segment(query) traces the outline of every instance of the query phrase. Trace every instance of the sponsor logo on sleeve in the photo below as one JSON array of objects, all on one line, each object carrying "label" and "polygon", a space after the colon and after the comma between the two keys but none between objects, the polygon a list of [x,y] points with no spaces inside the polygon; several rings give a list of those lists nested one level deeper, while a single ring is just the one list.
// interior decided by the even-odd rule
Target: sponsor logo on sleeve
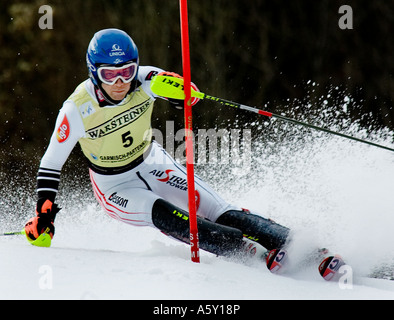
[{"label": "sponsor logo on sleeve", "polygon": [[65,142],[68,138],[70,134],[70,126],[66,115],[65,115],[59,127],[58,128],[56,133],[56,137],[59,143],[61,143]]}]

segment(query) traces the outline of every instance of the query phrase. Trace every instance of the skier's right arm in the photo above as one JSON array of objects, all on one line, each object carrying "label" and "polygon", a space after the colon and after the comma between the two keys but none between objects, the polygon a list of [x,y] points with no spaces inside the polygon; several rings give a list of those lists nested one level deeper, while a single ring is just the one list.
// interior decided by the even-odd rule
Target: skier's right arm
[{"label": "skier's right arm", "polygon": [[49,145],[41,161],[37,176],[37,197],[36,212],[35,216],[26,223],[25,229],[26,235],[33,241],[43,232],[49,233],[53,238],[54,232],[54,228],[53,224],[57,213],[60,210],[55,203],[55,199],[58,191],[61,170],[72,150],[78,141],[84,134],[84,129],[81,117],[74,103],[66,101],[59,113],[56,122],[55,129],[51,137]]}]

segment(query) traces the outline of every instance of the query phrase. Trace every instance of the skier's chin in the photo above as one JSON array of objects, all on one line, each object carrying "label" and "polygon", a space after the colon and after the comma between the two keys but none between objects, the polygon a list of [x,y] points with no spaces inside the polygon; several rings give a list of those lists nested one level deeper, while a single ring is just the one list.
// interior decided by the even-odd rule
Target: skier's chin
[{"label": "skier's chin", "polygon": [[116,84],[111,86],[112,85],[108,85],[104,84],[102,86],[103,88],[110,98],[116,101],[120,101],[124,99],[126,96],[130,88],[130,84],[128,82],[127,84],[123,83],[120,85]]}]

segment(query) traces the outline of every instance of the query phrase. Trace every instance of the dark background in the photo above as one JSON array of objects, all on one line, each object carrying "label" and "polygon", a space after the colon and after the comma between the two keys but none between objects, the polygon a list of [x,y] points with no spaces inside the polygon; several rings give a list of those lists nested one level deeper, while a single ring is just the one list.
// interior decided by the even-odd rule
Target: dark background
[{"label": "dark background", "polygon": [[[322,0],[316,1],[202,0],[188,2],[189,12],[192,79],[202,91],[216,96],[254,106],[260,106],[269,111],[307,118],[305,114],[314,110],[302,108],[292,109],[291,101],[305,102],[316,101],[312,106],[321,111],[321,97],[330,92],[331,108],[340,107],[336,102],[335,91],[328,88],[338,87],[347,92],[351,98],[348,112],[352,121],[358,121],[369,130],[383,127],[394,128],[393,96],[394,46],[393,35],[394,1],[348,1]],[[103,28],[114,27],[122,29],[129,33],[139,47],[140,65],[153,65],[182,74],[180,39],[179,4],[177,0],[150,1],[146,0],[99,0],[69,1],[52,0],[10,1],[0,0],[0,132],[2,169],[18,168],[22,162],[34,163],[33,172],[38,166],[38,162],[48,143],[59,108],[79,83],[87,78],[85,55],[88,44],[94,33]],[[233,111],[204,100],[195,111],[194,126],[207,128],[228,127],[235,121],[245,127],[255,120],[255,115]],[[159,101],[153,115],[153,127],[164,128],[165,120],[175,120],[180,129],[183,124],[183,113],[170,108],[166,102]],[[38,25],[40,6],[47,4],[53,8],[53,30],[41,30]],[[339,29],[338,22],[342,15],[337,10],[345,4],[353,8],[353,30]]]}]

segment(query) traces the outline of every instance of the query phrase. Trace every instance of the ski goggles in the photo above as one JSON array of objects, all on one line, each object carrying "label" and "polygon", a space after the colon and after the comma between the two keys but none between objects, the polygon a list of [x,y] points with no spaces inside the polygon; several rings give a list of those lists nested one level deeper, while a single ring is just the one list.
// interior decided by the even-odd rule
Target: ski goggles
[{"label": "ski goggles", "polygon": [[138,65],[136,62],[132,62],[119,67],[105,66],[99,67],[97,71],[99,79],[104,83],[108,85],[112,85],[116,83],[118,79],[121,79],[124,83],[128,83],[132,81],[136,75],[138,69]]}]

